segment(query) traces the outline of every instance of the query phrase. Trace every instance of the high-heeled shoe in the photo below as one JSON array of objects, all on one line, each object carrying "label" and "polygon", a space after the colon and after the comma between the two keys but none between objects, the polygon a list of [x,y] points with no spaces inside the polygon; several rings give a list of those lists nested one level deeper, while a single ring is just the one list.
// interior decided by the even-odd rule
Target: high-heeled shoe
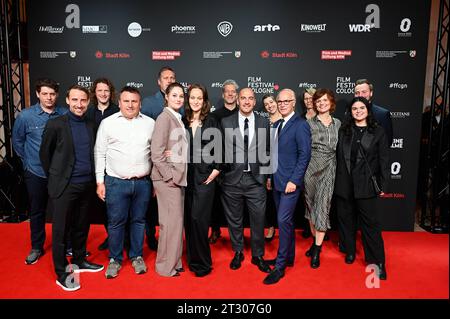
[{"label": "high-heeled shoe", "polygon": [[265,236],[265,241],[267,242],[271,242],[273,239],[275,235],[275,228],[273,227],[269,227],[269,230],[267,236]]}]

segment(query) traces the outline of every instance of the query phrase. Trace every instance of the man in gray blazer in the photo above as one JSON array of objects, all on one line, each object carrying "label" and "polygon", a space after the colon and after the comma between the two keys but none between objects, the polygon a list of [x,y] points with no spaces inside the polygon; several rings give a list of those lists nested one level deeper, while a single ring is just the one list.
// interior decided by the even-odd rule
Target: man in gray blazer
[{"label": "man in gray blazer", "polygon": [[229,227],[229,231],[233,250],[235,254],[230,264],[230,268],[234,270],[239,269],[244,258],[243,252],[244,244],[243,227],[244,201],[248,208],[250,220],[251,236],[252,264],[257,265],[262,272],[270,273],[270,267],[263,258],[264,252],[264,229],[266,198],[266,187],[267,176],[265,172],[270,161],[269,122],[253,112],[256,102],[255,94],[251,88],[243,88],[239,93],[239,111],[221,120],[225,151],[222,188],[222,200],[224,211]]}]

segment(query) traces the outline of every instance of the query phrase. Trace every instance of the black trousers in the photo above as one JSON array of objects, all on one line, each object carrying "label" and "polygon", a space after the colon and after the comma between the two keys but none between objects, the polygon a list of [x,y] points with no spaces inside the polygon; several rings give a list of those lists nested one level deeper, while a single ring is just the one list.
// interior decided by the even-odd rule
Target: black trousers
[{"label": "black trousers", "polygon": [[272,190],[268,190],[267,193],[266,213],[266,223],[267,227],[276,227],[277,225],[277,213],[274,200],[273,198],[273,194]]},{"label": "black trousers", "polygon": [[222,184],[222,200],[225,216],[227,219],[232,246],[233,251],[243,251],[244,247],[244,238],[243,234],[244,222],[244,203],[247,204],[249,215],[251,234],[251,248],[253,257],[262,257],[264,254],[265,243],[264,238],[264,231],[266,204],[266,198],[267,194],[265,186],[257,182],[251,173],[244,173],[241,178],[238,184],[234,185],[230,185]]},{"label": "black trousers", "polygon": [[[220,182],[216,182],[216,189],[214,197],[212,214],[211,219],[211,230],[217,232],[221,231],[220,230],[221,225],[225,223],[225,220],[223,207],[221,199],[221,195],[222,191]],[[217,178],[216,179],[220,179],[220,176]]]},{"label": "black trousers", "polygon": [[86,245],[89,229],[89,204],[92,197],[95,193],[95,184],[91,182],[83,184],[69,184],[60,197],[48,199],[52,202],[53,217],[52,240],[53,261],[56,274],[59,277],[65,273],[69,272],[66,268],[68,264],[66,257],[66,245],[68,234],[70,229],[70,239],[72,244],[73,254],[72,262],[76,264],[82,263],[85,259]]},{"label": "black trousers", "polygon": [[43,250],[43,248],[46,236],[45,227],[46,212],[48,196],[47,185],[47,179],[38,176],[28,171],[24,171],[24,178],[28,194],[29,203],[29,207],[31,238],[32,249]]},{"label": "black trousers", "polygon": [[356,250],[356,234],[359,217],[359,224],[361,229],[362,241],[365,255],[365,259],[368,264],[379,263],[385,263],[385,257],[384,244],[381,232],[381,227],[378,216],[379,212],[377,205],[378,198],[360,199],[346,199],[336,196],[336,202],[340,239],[344,244],[347,254],[355,254]]},{"label": "black trousers", "polygon": [[215,181],[207,185],[202,184],[198,185],[194,184],[190,184],[186,189],[185,198],[185,225],[186,247],[188,265],[190,270],[200,274],[209,272],[212,267],[212,262],[210,246],[208,240],[208,231],[211,219],[215,190]]}]

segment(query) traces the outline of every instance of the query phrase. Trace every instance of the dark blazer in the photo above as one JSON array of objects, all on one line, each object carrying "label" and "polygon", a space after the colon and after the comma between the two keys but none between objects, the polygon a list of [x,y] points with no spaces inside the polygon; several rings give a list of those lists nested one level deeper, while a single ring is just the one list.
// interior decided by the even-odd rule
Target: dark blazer
[{"label": "dark blazer", "polygon": [[[201,127],[198,127],[194,138],[191,135],[188,139],[189,143],[189,148],[188,155],[193,151],[193,159],[188,168],[194,170],[192,172],[195,184],[201,184],[204,182],[214,169],[220,170],[221,158],[219,160],[205,161],[205,157],[201,155],[205,151],[205,147],[211,147],[211,142],[213,141],[217,142],[221,137],[217,134],[220,133],[220,126],[215,117],[208,115],[203,122]],[[214,157],[214,151],[219,151],[219,149],[211,148],[209,154],[212,160]],[[186,129],[189,129],[189,124],[185,117],[183,119]],[[217,136],[206,134],[204,133],[205,131],[213,133],[214,131]],[[194,150],[190,150],[194,146],[201,146]],[[220,142],[215,146],[220,147]],[[195,143],[192,139],[195,138]]]},{"label": "dark blazer", "polygon": [[[293,183],[299,187],[303,187],[304,176],[310,160],[311,154],[311,137],[310,128],[307,122],[296,113],[286,124],[277,138],[277,144],[272,143],[279,146],[272,156],[273,162],[275,162],[276,156],[278,165],[274,167],[275,171],[273,175],[273,185],[275,190],[282,192],[284,192],[289,181]],[[274,124],[274,132],[281,123],[281,119]]]},{"label": "dark blazer", "polygon": [[[224,153],[223,177],[222,184],[234,185],[238,183],[242,177],[243,171],[247,169],[243,163],[237,163],[237,159],[241,158],[244,151],[244,142],[239,130],[239,112],[236,112],[230,116],[226,117],[221,120],[221,126],[223,137]],[[270,165],[270,130],[269,121],[258,114],[254,113],[255,119],[255,130],[254,137],[250,143],[249,148],[249,163],[252,175],[261,184],[265,185],[268,175],[266,174],[261,174],[261,168]],[[230,129],[238,131],[236,135],[230,134]],[[259,136],[258,131],[265,131],[265,136]],[[232,161],[226,158],[232,155]],[[252,161],[252,155],[255,160]]]},{"label": "dark blazer", "polygon": [[392,121],[389,110],[380,106],[373,104],[372,105],[372,111],[375,118],[378,123],[384,128],[386,136],[387,136],[389,144],[389,147],[392,143],[393,139],[393,128]]},{"label": "dark blazer", "polygon": [[[56,198],[61,195],[69,183],[75,161],[73,138],[69,122],[69,118],[67,114],[48,121],[43,133],[42,142],[39,153],[42,166],[48,178],[48,190],[50,198]],[[91,157],[92,172],[95,173],[93,150],[95,142],[94,136],[94,123],[90,121],[86,121],[90,139]]]},{"label": "dark blazer", "polygon": [[[371,179],[371,175],[362,155],[360,148],[357,154],[356,165],[350,173],[351,147],[354,134],[352,129],[351,136],[346,135],[342,127],[340,128],[337,149],[337,164],[334,194],[345,199],[356,198],[354,199],[372,198],[377,196]],[[389,179],[389,145],[383,128],[379,126],[372,133],[366,130],[361,140],[361,145],[363,149],[368,163],[372,172],[376,177],[381,189],[386,193]]]},{"label": "dark blazer", "polygon": [[[97,124],[96,121],[95,114],[98,106],[90,105],[87,110],[85,115],[88,120],[94,123],[95,123],[95,129],[97,132],[100,123]],[[119,108],[116,104],[112,103],[109,103],[111,104],[104,110],[103,115],[103,119],[108,117],[113,114],[121,110]]]}]

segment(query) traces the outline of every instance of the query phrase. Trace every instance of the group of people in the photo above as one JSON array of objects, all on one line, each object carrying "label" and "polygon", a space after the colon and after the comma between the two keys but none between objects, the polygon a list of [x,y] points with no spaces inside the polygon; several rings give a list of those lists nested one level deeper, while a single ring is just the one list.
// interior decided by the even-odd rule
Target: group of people
[{"label": "group of people", "polygon": [[[117,277],[122,266],[124,245],[135,272],[140,275],[147,272],[143,254],[144,233],[150,248],[157,250],[155,269],[160,276],[175,277],[185,271],[182,261],[184,230],[186,245],[187,267],[199,277],[207,276],[213,269],[210,246],[220,237],[220,217],[212,213],[219,204],[227,221],[233,254],[230,264],[232,270],[240,269],[244,257],[244,207],[247,207],[251,231],[251,263],[266,274],[263,284],[276,284],[285,274],[285,268],[294,266],[295,254],[294,210],[300,197],[304,200],[313,242],[306,255],[311,258],[311,268],[319,268],[323,240],[330,225],[329,216],[332,198],[336,198],[339,227],[339,249],[345,253],[345,262],[350,264],[355,260],[357,228],[361,228],[366,262],[377,265],[379,279],[386,279],[384,248],[377,208],[377,197],[386,190],[388,178],[388,152],[392,129],[388,111],[381,108],[382,118],[372,102],[373,87],[366,79],[356,83],[355,97],[349,105],[342,121],[332,116],[336,104],[333,92],[327,89],[308,89],[303,94],[305,113],[296,112],[296,93],[290,89],[282,89],[277,96],[264,95],[262,102],[269,115],[269,120],[253,111],[257,103],[254,91],[250,88],[240,89],[234,80],[224,81],[223,89],[224,106],[213,112],[206,88],[200,84],[191,84],[187,91],[176,80],[174,69],[163,67],[156,78],[160,89],[155,95],[142,99],[138,89],[126,86],[120,90],[117,107],[114,103],[114,87],[108,79],[96,79],[90,91],[78,85],[70,86],[66,95],[67,108],[56,106],[59,87],[55,80],[39,79],[35,87],[38,103],[21,112],[15,122],[13,132],[13,147],[23,162],[26,185],[28,189],[32,248],[25,260],[25,264],[35,264],[44,252],[46,209],[53,214],[52,242],[53,262],[57,277],[56,284],[68,291],[79,290],[80,284],[73,272],[99,272],[105,267],[87,261],[86,245],[89,229],[89,209],[96,192],[98,206],[105,210],[107,238],[101,246],[109,249],[109,262],[105,274],[108,279]],[[265,242],[264,229],[270,217],[270,226],[279,225],[279,246],[276,259],[265,259]],[[156,194],[159,237],[155,239],[155,212],[151,211],[152,194]],[[67,260],[66,252],[69,242],[74,253],[70,264]]]}]

